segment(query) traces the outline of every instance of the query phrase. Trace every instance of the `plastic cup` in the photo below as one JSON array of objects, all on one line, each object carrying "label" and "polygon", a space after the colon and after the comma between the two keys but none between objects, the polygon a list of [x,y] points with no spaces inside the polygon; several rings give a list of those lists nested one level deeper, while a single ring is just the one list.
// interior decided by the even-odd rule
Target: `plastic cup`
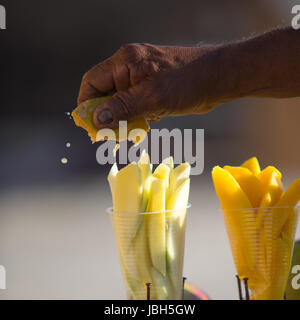
[{"label": "plastic cup", "polygon": [[297,224],[299,207],[271,207],[269,208],[254,208],[228,211],[223,210],[223,214],[229,240],[234,261],[237,272],[240,279],[247,278],[249,287],[252,293],[251,299],[258,300],[279,300],[283,299],[289,273],[294,244],[294,237]]},{"label": "plastic cup", "polygon": [[178,300],[182,299],[182,279],[184,255],[184,248],[186,224],[186,213],[189,206],[186,209],[161,212],[141,213],[119,213],[113,212],[112,208],[106,209],[110,216],[113,228],[123,277],[128,299],[141,300],[151,299],[152,300]]}]

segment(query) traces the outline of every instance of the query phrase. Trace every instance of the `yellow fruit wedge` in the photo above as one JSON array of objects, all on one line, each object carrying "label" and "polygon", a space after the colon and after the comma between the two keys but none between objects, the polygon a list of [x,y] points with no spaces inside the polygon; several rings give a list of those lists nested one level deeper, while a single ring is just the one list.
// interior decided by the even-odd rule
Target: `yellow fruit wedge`
[{"label": "yellow fruit wedge", "polygon": [[[270,261],[268,272],[269,272],[268,277],[269,276],[267,285],[261,290],[255,290],[252,295],[251,299],[256,300],[282,300],[283,298],[287,282],[290,266],[291,254],[291,250],[285,241],[281,239],[271,240]],[[256,284],[259,285],[259,283]]]},{"label": "yellow fruit wedge", "polygon": [[150,158],[148,154],[144,149],[138,162],[138,166],[141,172],[142,177],[143,193],[143,198],[142,213],[146,210],[148,202],[150,190],[152,175],[152,165],[150,162]]},{"label": "yellow fruit wedge", "polygon": [[296,179],[298,180],[294,180],[287,190],[282,195],[279,201],[277,202],[276,207],[288,207],[284,210],[279,208],[274,208],[273,213],[274,217],[273,232],[273,239],[275,239],[279,238],[282,229],[285,224],[286,223],[289,216],[289,215],[294,211],[290,208],[296,206],[298,202],[300,199],[300,179]]},{"label": "yellow fruit wedge", "polygon": [[152,178],[149,199],[147,208],[147,212],[154,212],[147,215],[147,226],[149,246],[152,264],[162,275],[166,276],[166,235],[165,204],[166,192],[165,181],[157,178]]},{"label": "yellow fruit wedge", "polygon": [[175,297],[174,296],[174,291],[167,276],[164,277],[157,269],[153,267],[151,270],[152,277],[153,281],[153,285],[151,291],[151,300],[166,300],[170,299],[173,300],[177,298]]},{"label": "yellow fruit wedge", "polygon": [[167,194],[167,198],[169,199],[172,194],[185,179],[189,178],[191,169],[190,164],[186,162],[186,163],[179,165],[174,169],[170,171],[170,178],[169,180],[170,182]]},{"label": "yellow fruit wedge", "polygon": [[155,170],[153,174],[153,177],[163,180],[165,183],[165,188],[167,189],[169,187],[169,183],[170,167],[163,163],[161,163]]},{"label": "yellow fruit wedge", "polygon": [[276,174],[276,175],[280,180],[282,177],[282,175],[280,171],[274,167],[272,166],[268,166],[259,173],[257,177],[261,182],[263,189],[264,192],[268,187],[270,183],[270,181],[273,175]]},{"label": "yellow fruit wedge", "polygon": [[293,249],[295,232],[296,231],[298,216],[297,209],[293,208],[290,208],[287,220],[283,227],[281,231],[281,235],[280,235],[283,240],[287,242],[291,250]]},{"label": "yellow fruit wedge", "polygon": [[127,256],[122,256],[119,251],[119,259],[121,267],[122,272],[126,282],[131,298],[135,300],[140,300],[145,299],[145,289],[142,285],[138,276],[138,272],[135,265],[130,263],[130,261],[134,261],[134,254],[130,254],[130,257],[133,258],[133,259],[128,261]]},{"label": "yellow fruit wedge", "polygon": [[108,180],[110,187],[111,192],[113,195],[114,185],[115,179],[118,172],[118,168],[116,163],[114,163],[113,166],[112,166],[108,176]]},{"label": "yellow fruit wedge", "polygon": [[250,201],[253,208],[257,208],[259,206],[263,193],[262,186],[260,181],[249,169],[242,167],[224,166],[224,169],[230,173],[238,183]]},{"label": "yellow fruit wedge", "polygon": [[258,175],[259,174],[261,170],[260,171],[260,166],[257,158],[255,157],[253,157],[244,162],[241,166],[250,170],[254,175]]},{"label": "yellow fruit wedge", "polygon": [[174,161],[172,156],[171,156],[167,158],[162,161],[162,163],[166,165],[171,169],[175,168],[174,167]]},{"label": "yellow fruit wedge", "polygon": [[177,211],[186,210],[188,203],[190,185],[190,181],[189,177],[184,179],[180,179],[180,183],[174,191],[168,200],[166,208],[166,210],[171,211]]},{"label": "yellow fruit wedge", "polygon": [[[141,211],[143,198],[141,174],[137,164],[136,163],[132,163],[118,171],[114,179],[112,195],[113,201],[113,209],[114,213],[112,217],[114,224],[115,231],[120,239],[120,249],[124,255],[127,253],[135,236],[138,229],[141,218],[139,214]],[[124,232],[124,225],[126,225],[126,232]]]},{"label": "yellow fruit wedge", "polygon": [[266,208],[274,206],[279,200],[283,192],[283,185],[280,177],[281,175],[279,171],[273,167],[269,166],[260,173],[258,177],[262,184],[263,192],[263,197],[261,202],[259,206],[260,207],[257,214],[256,223],[256,229],[260,229],[262,225],[264,215],[266,211]]},{"label": "yellow fruit wedge", "polygon": [[[98,131],[93,122],[93,114],[95,110],[99,105],[107,100],[112,97],[105,96],[107,97],[102,97],[88,100],[84,102],[80,105],[72,112],[72,116],[76,125],[83,128],[87,131],[90,138],[91,138],[92,142],[96,142],[102,140],[100,139],[105,139],[105,135],[97,135]],[[131,130],[138,129],[143,129],[135,131],[135,136],[145,137],[144,132],[148,132],[150,129],[147,121],[141,117],[130,120],[127,125],[127,138],[130,136],[133,141],[135,137],[129,134]],[[123,135],[119,136],[119,128],[114,130],[116,141],[121,141],[126,139]]]},{"label": "yellow fruit wedge", "polygon": [[138,166],[134,161],[128,165],[120,170],[116,175],[114,181],[113,198],[113,202],[114,212],[119,213],[137,213],[141,212],[142,200],[142,194],[143,190],[141,173]]},{"label": "yellow fruit wedge", "polygon": [[146,286],[146,283],[150,283],[152,282],[152,278],[151,271],[152,266],[149,249],[147,235],[146,216],[144,216],[136,236],[133,243],[135,260],[137,269],[139,274],[139,279],[140,283],[144,288],[145,290]]},{"label": "yellow fruit wedge", "polygon": [[212,176],[217,195],[218,195],[223,210],[228,211],[244,209],[252,207],[250,202],[246,195],[240,186],[231,174],[227,171],[218,166],[215,166],[212,171]]},{"label": "yellow fruit wedge", "polygon": [[188,202],[190,183],[190,179],[186,178],[178,187],[173,193],[171,197],[168,202],[166,215],[167,215],[168,226],[166,234],[167,242],[167,270],[171,280],[173,287],[177,293],[180,288],[181,284],[181,280],[178,278],[178,274],[182,274],[183,264],[182,262],[183,260],[181,256],[184,250],[185,228],[186,218],[186,213]]},{"label": "yellow fruit wedge", "polygon": [[[255,237],[251,237],[243,232],[247,228],[249,221],[252,215],[254,218],[254,213],[251,208],[251,204],[246,195],[232,175],[227,171],[218,166],[215,166],[212,171],[212,176],[216,192],[219,198],[224,215],[224,218],[237,270],[240,278],[246,278],[253,279],[252,271],[253,271],[255,260],[255,253],[256,241]],[[245,213],[245,209],[247,209],[247,213]]]}]

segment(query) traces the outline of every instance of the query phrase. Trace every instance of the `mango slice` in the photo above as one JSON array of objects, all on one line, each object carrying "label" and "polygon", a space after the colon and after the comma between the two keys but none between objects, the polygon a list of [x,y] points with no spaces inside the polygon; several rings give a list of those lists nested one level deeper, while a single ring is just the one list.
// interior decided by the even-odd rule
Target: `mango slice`
[{"label": "mango slice", "polygon": [[189,178],[190,174],[191,168],[190,164],[187,162],[177,166],[176,168],[171,170],[170,173],[168,193],[167,194],[169,200],[170,198],[173,193],[183,181]]},{"label": "mango slice", "polygon": [[153,265],[162,275],[166,276],[166,247],[165,212],[165,194],[166,192],[165,181],[153,177],[151,184],[150,194],[148,203],[147,212],[155,212],[147,215],[147,221],[149,245],[151,258]]},{"label": "mango slice", "polygon": [[183,267],[183,261],[177,258],[184,249],[185,230],[186,216],[186,212],[188,204],[188,200],[190,184],[190,179],[186,178],[176,189],[173,193],[168,202],[167,209],[167,213],[168,226],[166,234],[167,248],[167,270],[170,277],[171,282],[174,288],[181,288],[181,281],[177,275],[182,273]]},{"label": "mango slice", "polygon": [[250,201],[253,208],[257,208],[259,205],[261,200],[262,194],[262,185],[260,181],[249,169],[241,167],[225,166],[224,165],[224,169],[230,173],[238,183]]},{"label": "mango slice", "polygon": [[249,169],[253,174],[257,176],[260,172],[260,166],[257,158],[255,157],[253,157],[249,159],[242,164],[242,167]]},{"label": "mango slice", "polygon": [[[80,105],[72,112],[72,116],[76,125],[83,128],[87,131],[89,136],[93,143],[102,140],[100,139],[105,139],[105,135],[101,135],[97,134],[99,130],[95,126],[93,122],[93,114],[96,108],[102,103],[110,98],[112,98],[108,96],[87,100]],[[149,132],[150,128],[147,121],[143,117],[132,119],[132,120],[128,122],[127,127],[127,135],[125,138],[122,133],[120,136],[119,128],[113,130],[115,134],[116,141],[121,141],[129,138],[128,137],[136,143],[138,139],[140,143],[145,137],[144,132]],[[135,136],[130,135],[130,132],[135,129],[143,129],[135,131]]]},{"label": "mango slice", "polygon": [[142,177],[143,193],[143,200],[142,211],[146,210],[149,198],[150,189],[152,176],[152,165],[150,162],[150,158],[148,154],[143,150],[139,161],[138,162],[138,166],[141,172]]},{"label": "mango slice", "polygon": [[165,188],[167,189],[169,187],[169,183],[170,167],[162,163],[156,168],[153,174],[153,177],[155,177],[159,179],[164,181],[165,183]]},{"label": "mango slice", "polygon": [[283,192],[283,185],[281,181],[281,174],[278,170],[273,167],[269,166],[262,171],[258,176],[259,180],[261,181],[263,198],[262,198],[257,215],[256,223],[256,227],[260,230],[266,208],[274,206],[279,200]]},{"label": "mango slice", "polygon": [[[229,232],[229,237],[234,255],[235,263],[240,277],[252,279],[251,275],[254,264],[254,260],[255,244],[252,239],[243,233],[243,229],[249,224],[249,216],[253,215],[251,203],[240,186],[231,174],[227,171],[218,166],[213,168],[212,175],[213,180],[216,192],[220,200],[222,209],[223,209],[225,223]],[[243,211],[247,209],[246,213]]]},{"label": "mango slice", "polygon": [[169,157],[165,159],[164,159],[162,163],[166,165],[171,169],[175,168],[174,167],[174,161],[172,156],[170,157]]}]

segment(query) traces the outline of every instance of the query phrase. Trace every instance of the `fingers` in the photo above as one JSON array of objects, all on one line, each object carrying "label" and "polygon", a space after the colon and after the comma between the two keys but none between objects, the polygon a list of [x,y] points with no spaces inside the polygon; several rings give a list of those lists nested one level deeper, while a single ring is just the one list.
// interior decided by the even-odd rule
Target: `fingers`
[{"label": "fingers", "polygon": [[109,59],[95,66],[84,75],[82,81],[80,88],[79,95],[77,100],[78,104],[80,104],[85,101],[89,99],[102,96],[109,92],[115,90],[113,71],[114,66],[110,59]]},{"label": "fingers", "polygon": [[93,120],[95,125],[98,129],[105,128],[115,128],[119,126],[119,121],[124,120],[129,120],[135,116],[138,116],[138,112],[134,106],[135,104],[135,97],[128,91],[121,91],[114,94],[112,98],[106,101],[96,108],[93,116]]},{"label": "fingers", "polygon": [[122,64],[124,65],[117,65],[114,69],[113,73],[113,77],[115,85],[116,91],[123,91],[128,89],[130,85],[130,81],[129,70],[126,64]]}]

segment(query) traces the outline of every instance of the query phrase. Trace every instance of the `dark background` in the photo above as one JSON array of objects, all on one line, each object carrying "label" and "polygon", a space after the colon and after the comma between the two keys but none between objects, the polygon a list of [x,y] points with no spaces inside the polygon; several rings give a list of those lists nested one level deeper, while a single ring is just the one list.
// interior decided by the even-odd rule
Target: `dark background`
[{"label": "dark background", "polygon": [[[75,126],[65,113],[75,108],[77,95],[82,75],[95,64],[111,55],[124,43],[137,42],[171,45],[181,44],[222,43],[255,35],[276,27],[290,24],[292,6],[298,1],[268,0],[213,0],[165,1],[118,0],[106,1],[94,0],[76,1],[0,0],[7,10],[7,30],[0,30],[0,90],[1,94],[0,125],[0,263],[8,269],[8,290],[0,295],[4,298],[109,298],[122,297],[120,274],[109,221],[103,210],[112,202],[105,178],[110,167],[98,165],[95,159],[97,145],[92,145],[86,133]],[[234,271],[221,217],[217,210],[219,206],[209,177],[212,165],[237,164],[254,155],[258,156],[263,166],[273,164],[283,170],[286,183],[300,175],[299,128],[299,98],[282,100],[266,99],[246,99],[229,103],[204,116],[190,116],[165,119],[151,127],[164,128],[205,128],[205,170],[202,176],[192,177],[190,230],[187,237],[186,271],[191,280],[208,291],[213,298],[235,298],[235,281],[230,279]],[[60,160],[63,156],[69,159],[68,165],[62,165]],[[219,260],[224,265],[222,272],[218,269]],[[64,147],[67,142],[71,142],[71,148]],[[200,260],[195,251],[202,255]]]}]

